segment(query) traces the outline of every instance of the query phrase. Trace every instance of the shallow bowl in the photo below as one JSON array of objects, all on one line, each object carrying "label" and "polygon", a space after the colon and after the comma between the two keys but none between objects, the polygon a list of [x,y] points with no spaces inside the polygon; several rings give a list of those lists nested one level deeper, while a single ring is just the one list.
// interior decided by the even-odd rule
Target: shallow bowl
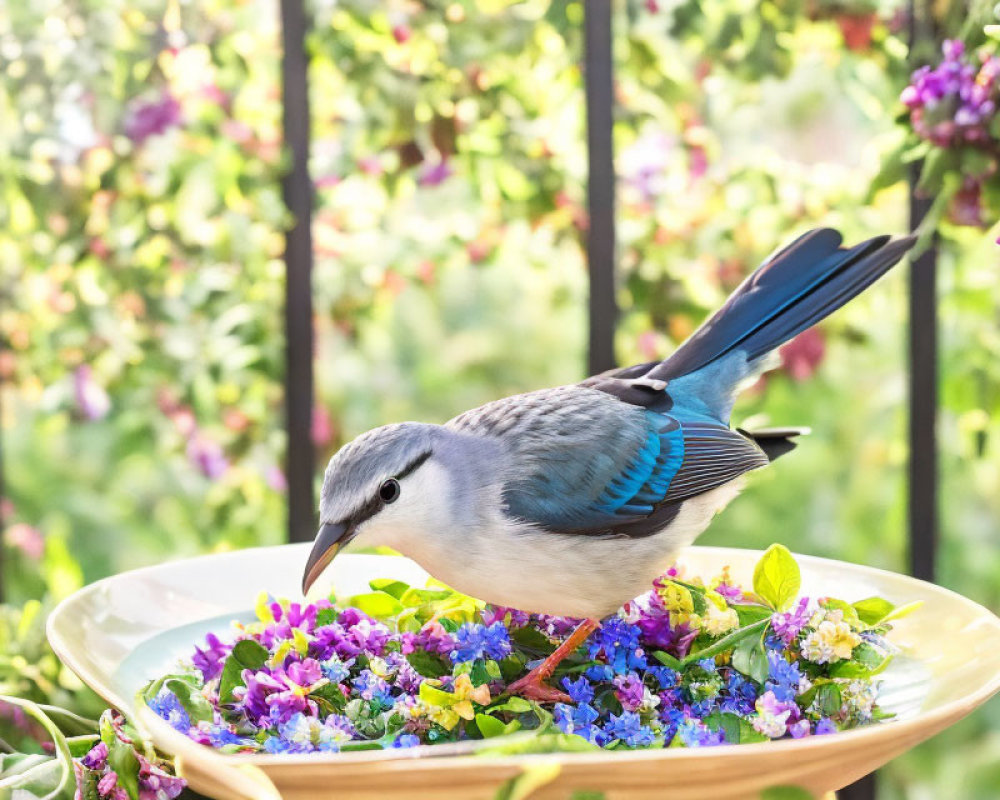
[{"label": "shallow bowl", "polygon": [[[668,795],[675,800],[756,798],[770,786],[796,786],[819,796],[847,785],[962,718],[1000,689],[1000,620],[987,609],[948,590],[904,576],[848,563],[798,555],[804,595],[833,596],[852,602],[877,594],[897,604],[924,600],[921,610],[897,622],[889,638],[902,650],[885,673],[880,705],[898,716],[889,722],[835,734],[765,743],[690,749],[507,756],[477,755],[475,742],[426,746],[402,750],[303,755],[225,755],[197,744],[168,726],[134,698],[144,683],[166,672],[209,631],[228,631],[230,619],[251,620],[255,596],[262,590],[291,598],[302,597],[297,586],[309,547],[304,544],[221,553],[128,572],[89,585],[62,602],[48,618],[48,635],[55,652],[86,684],[142,726],[159,749],[174,756],[179,771],[196,791],[222,799],[402,798],[421,800],[493,798],[503,784],[516,779],[539,784],[531,798],[565,798],[578,791],[602,792],[606,800],[640,800]],[[334,561],[310,596],[336,589],[341,597],[367,590],[369,578],[394,578],[422,586],[427,574],[413,562],[402,557],[344,554]],[[737,583],[749,586],[759,551],[693,546],[678,559],[694,574],[710,577],[728,564]]]}]

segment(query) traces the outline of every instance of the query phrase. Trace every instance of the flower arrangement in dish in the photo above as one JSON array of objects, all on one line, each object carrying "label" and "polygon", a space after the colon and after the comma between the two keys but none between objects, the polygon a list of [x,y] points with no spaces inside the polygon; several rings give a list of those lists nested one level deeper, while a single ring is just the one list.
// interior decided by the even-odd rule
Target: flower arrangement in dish
[{"label": "flower arrangement in dish", "polygon": [[829,734],[886,718],[876,704],[879,674],[888,666],[895,648],[884,638],[894,620],[911,611],[874,596],[852,604],[839,599],[799,597],[800,568],[785,547],[774,546],[756,563],[751,590],[734,584],[727,567],[707,580],[674,567],[658,579],[651,590],[603,621],[587,643],[560,664],[553,679],[566,691],[560,702],[541,703],[517,696],[512,685],[565,640],[580,620],[493,607],[443,586],[416,588],[398,580],[372,579],[369,591],[339,603],[331,598],[304,605],[261,595],[256,605],[256,622],[234,624],[228,643],[212,631],[177,670],[153,681],[141,695],[158,716],[195,741],[230,752],[300,753],[389,748],[495,738],[522,731],[509,745],[519,751],[713,746]]},{"label": "flower arrangement in dish", "polygon": [[[873,678],[880,685],[871,719],[892,714],[892,722],[860,725],[827,711],[816,716],[795,692],[800,715],[809,720],[809,734],[794,739],[795,711],[789,710],[780,740],[751,741],[779,730],[757,707],[771,673],[739,722],[706,714],[677,727],[707,738],[691,747],[675,734],[666,748],[667,729],[653,724],[669,695],[650,714],[645,690],[658,697],[669,692],[653,681],[659,665],[677,672],[681,692],[697,683],[706,646],[753,624],[748,617],[723,635],[696,634],[686,649],[644,645],[638,604],[630,604],[618,620],[639,631],[648,669],[634,669],[644,680],[636,728],[625,707],[638,701],[637,685],[586,674],[593,661],[612,667],[622,648],[612,648],[614,657],[582,647],[549,683],[578,696],[565,705],[574,710],[588,707],[599,713],[588,730],[554,704],[541,704],[542,717],[527,708],[501,710],[507,678],[490,688],[489,702],[469,669],[471,721],[450,649],[440,662],[451,665],[452,682],[443,673],[432,700],[456,695],[451,707],[459,718],[450,730],[432,721],[420,742],[437,726],[448,733],[432,745],[391,746],[408,732],[396,728],[368,741],[341,736],[337,753],[313,744],[311,714],[302,712],[310,727],[308,743],[286,726],[287,751],[270,753],[249,729],[231,733],[254,743],[205,746],[179,731],[138,698],[150,681],[178,673],[178,664],[191,659],[194,643],[227,630],[245,639],[289,620],[281,603],[282,619],[263,624],[253,609],[259,587],[270,586],[275,596],[296,597],[295,567],[301,563],[308,546],[289,545],[211,555],[125,573],[88,586],[67,600],[49,617],[49,638],[58,655],[89,685],[133,721],[144,739],[173,758],[179,773],[194,790],[213,797],[306,800],[338,787],[338,797],[493,798],[499,788],[526,781],[537,787],[538,797],[556,797],[583,790],[630,798],[660,797],[667,775],[675,798],[755,797],[771,786],[793,786],[817,796],[844,786],[966,715],[1000,688],[1000,621],[987,610],[940,587],[879,570],[807,556],[794,557],[801,570],[801,590],[819,612],[822,598],[836,596],[856,605],[859,621],[878,610],[860,600],[877,596],[898,607],[922,600],[920,612],[893,619],[883,638],[894,655]],[[348,554],[338,558],[309,598],[318,616],[331,591],[344,605],[329,605],[339,616],[351,601],[380,626],[382,614],[363,598],[393,594],[392,582],[424,587],[428,575],[411,561],[398,557]],[[732,585],[751,591],[761,552],[693,546],[680,555],[677,575],[667,576],[655,593],[667,606],[674,585],[689,588],[697,576],[706,576],[705,592],[726,595]],[[505,650],[502,636],[486,630],[500,620],[512,651],[530,657],[524,668],[545,654],[518,644],[519,630],[538,632],[551,648],[560,635],[540,618],[518,628],[510,614],[475,604],[458,628],[442,622],[441,642]],[[823,635],[808,625],[797,633],[797,669],[822,686],[821,672],[846,687],[832,671],[847,668],[848,660],[815,664],[801,654],[806,643],[835,652],[839,637],[835,613]],[[385,662],[391,660],[389,642],[420,635],[420,610],[387,636]],[[713,612],[696,609],[694,591],[686,624],[703,629]],[[736,668],[716,653],[714,680],[728,683]],[[343,684],[359,694],[366,687],[353,685],[367,666],[356,660]],[[225,667],[230,655],[200,644],[205,660]],[[765,613],[773,644],[783,631],[773,609]],[[847,627],[864,642],[874,632],[848,622]],[[730,609],[755,603],[745,595],[724,604]],[[845,634],[854,661],[866,651]],[[656,651],[683,662],[680,668],[659,662]],[[177,724],[180,709],[192,717],[179,701],[166,715]],[[786,605],[789,624],[797,617],[798,601]],[[645,726],[659,741],[640,745]],[[594,700],[587,700],[581,676],[594,688]],[[96,778],[106,777],[107,766],[96,759]],[[516,721],[522,728],[504,737],[500,732]],[[387,674],[392,696],[405,694]],[[271,748],[283,747],[279,723]],[[822,735],[828,717],[838,733]],[[727,698],[724,688],[712,701],[718,706]],[[204,681],[195,666],[187,680]],[[203,720],[191,726],[216,734]],[[729,564],[729,580],[715,581]],[[591,644],[603,641],[604,625]],[[740,745],[731,745],[739,724]]]}]

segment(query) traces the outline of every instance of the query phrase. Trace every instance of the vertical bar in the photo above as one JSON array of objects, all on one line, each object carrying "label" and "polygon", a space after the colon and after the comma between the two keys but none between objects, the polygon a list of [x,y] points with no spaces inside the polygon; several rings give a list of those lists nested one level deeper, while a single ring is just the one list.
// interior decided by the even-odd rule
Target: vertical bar
[{"label": "vertical bar", "polygon": [[[937,441],[936,436],[937,408],[937,296],[936,285],[937,251],[936,242],[911,263],[909,279],[909,438],[908,496],[909,564],[911,575],[927,580],[934,580],[938,533]],[[933,40],[935,35],[925,2],[909,1],[909,48],[912,59],[922,40]],[[913,231],[923,218],[930,206],[931,198],[917,197],[916,188],[921,166],[917,164],[912,166],[909,174],[910,190],[910,226]]]},{"label": "vertical bar", "polygon": [[613,153],[612,1],[608,0],[585,0],[585,80],[589,174],[588,179],[588,207],[589,221],[587,245],[589,284],[589,323],[588,368],[591,375],[615,366],[614,332],[617,315],[615,288],[615,177]]},{"label": "vertical bar", "polygon": [[310,124],[307,69],[308,65],[305,43],[307,25],[303,0],[281,0],[283,133],[285,144],[291,155],[291,168],[282,180],[284,201],[295,221],[286,234],[285,249],[286,277],[285,325],[286,341],[285,404],[287,438],[286,469],[288,488],[288,539],[294,542],[311,540],[316,532],[313,488],[315,459],[311,433],[313,392],[312,261],[311,225],[313,190],[308,168]]}]

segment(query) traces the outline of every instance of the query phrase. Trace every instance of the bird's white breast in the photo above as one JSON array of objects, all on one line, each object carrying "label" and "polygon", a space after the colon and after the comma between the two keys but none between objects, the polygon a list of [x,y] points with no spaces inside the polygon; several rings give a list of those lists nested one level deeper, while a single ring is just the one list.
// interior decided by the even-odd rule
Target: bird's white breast
[{"label": "bird's white breast", "polygon": [[743,481],[739,479],[683,502],[678,514],[662,531],[640,538],[555,534],[499,517],[477,530],[444,528],[432,535],[406,535],[397,529],[381,541],[419,562],[431,575],[460,591],[492,603],[526,610],[575,617],[603,617],[650,588],[653,580],[670,566],[681,548],[692,543],[706,528],[714,516],[738,494]]}]

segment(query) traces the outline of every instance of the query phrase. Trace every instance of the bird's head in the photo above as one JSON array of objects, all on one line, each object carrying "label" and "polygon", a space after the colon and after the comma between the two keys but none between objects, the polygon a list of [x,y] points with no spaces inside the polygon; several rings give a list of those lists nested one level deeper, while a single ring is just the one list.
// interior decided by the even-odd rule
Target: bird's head
[{"label": "bird's head", "polygon": [[335,454],[326,469],[320,503],[320,527],[303,576],[303,594],[307,591],[341,548],[360,537],[373,544],[385,544],[404,551],[411,549],[408,544],[452,524],[453,472],[445,463],[449,449],[444,430],[438,426],[415,423],[401,423],[377,428],[358,437]]}]

